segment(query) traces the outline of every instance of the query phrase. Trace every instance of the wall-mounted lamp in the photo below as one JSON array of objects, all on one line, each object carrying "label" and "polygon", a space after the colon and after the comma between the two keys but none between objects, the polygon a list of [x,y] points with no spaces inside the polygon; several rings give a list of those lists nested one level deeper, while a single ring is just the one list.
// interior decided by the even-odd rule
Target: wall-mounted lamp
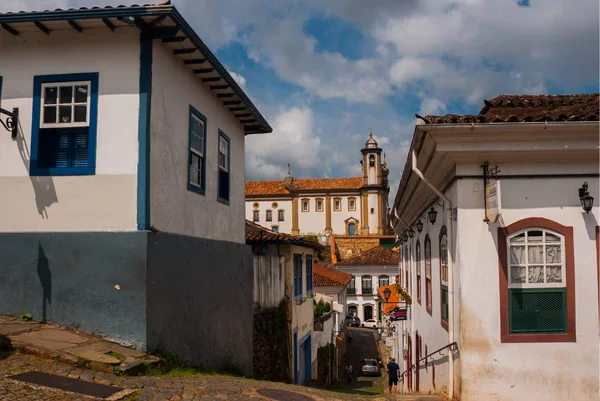
[{"label": "wall-mounted lamp", "polygon": [[387,303],[391,295],[391,290],[387,286],[383,292],[384,298],[386,303]]},{"label": "wall-mounted lamp", "polygon": [[429,220],[433,226],[435,224],[437,216],[437,212],[432,206],[429,212],[428,211],[428,216]]},{"label": "wall-mounted lamp", "polygon": [[594,199],[593,197],[589,195],[588,188],[588,183],[584,182],[581,188],[579,188],[579,196],[582,208],[583,208],[586,213],[590,212],[593,206]]},{"label": "wall-mounted lamp", "polygon": [[402,237],[402,238],[406,243],[408,240],[408,234],[405,232]]},{"label": "wall-mounted lamp", "polygon": [[412,238],[414,237],[415,233],[413,229],[411,228],[408,232],[409,237]]},{"label": "wall-mounted lamp", "polygon": [[417,230],[420,234],[421,233],[423,228],[423,224],[421,220],[419,219],[416,224]]}]

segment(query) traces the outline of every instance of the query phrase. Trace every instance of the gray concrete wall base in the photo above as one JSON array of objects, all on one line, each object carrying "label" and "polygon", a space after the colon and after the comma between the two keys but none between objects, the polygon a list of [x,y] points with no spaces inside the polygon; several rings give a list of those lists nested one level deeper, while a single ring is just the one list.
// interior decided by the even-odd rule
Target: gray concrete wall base
[{"label": "gray concrete wall base", "polygon": [[34,320],[51,322],[78,328],[83,331],[95,333],[113,341],[140,349],[146,349],[146,266],[147,232],[74,232],[62,233],[47,233],[0,233],[0,313],[18,316],[22,313],[31,313]]},{"label": "gray concrete wall base", "polygon": [[253,338],[253,268],[250,247],[243,244],[177,235],[160,232],[148,235],[148,266],[147,275],[148,283],[147,300],[148,328],[147,336],[149,349],[160,349],[176,355],[191,364],[218,369],[231,366],[239,369],[248,376],[252,376]]}]

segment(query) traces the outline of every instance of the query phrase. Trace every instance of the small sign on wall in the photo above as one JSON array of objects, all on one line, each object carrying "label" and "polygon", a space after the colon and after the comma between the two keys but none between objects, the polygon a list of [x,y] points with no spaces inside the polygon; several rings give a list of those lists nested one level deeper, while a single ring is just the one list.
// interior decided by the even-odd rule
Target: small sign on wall
[{"label": "small sign on wall", "polygon": [[501,200],[500,181],[497,180],[488,184],[485,189],[486,203],[486,217],[491,223],[495,223],[498,219],[501,213]]},{"label": "small sign on wall", "polygon": [[324,330],[324,326],[323,322],[317,321],[315,321],[314,324],[314,331],[322,331]]},{"label": "small sign on wall", "polygon": [[397,338],[393,337],[388,337],[384,338],[384,343],[386,346],[393,347],[397,346]]},{"label": "small sign on wall", "polygon": [[392,321],[396,321],[407,320],[407,308],[395,308],[394,310],[390,312],[390,320]]}]

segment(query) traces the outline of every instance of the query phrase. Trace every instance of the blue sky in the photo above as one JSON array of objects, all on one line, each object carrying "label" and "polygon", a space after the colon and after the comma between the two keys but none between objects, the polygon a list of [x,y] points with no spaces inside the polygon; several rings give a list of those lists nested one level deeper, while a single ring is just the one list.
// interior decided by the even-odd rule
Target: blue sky
[{"label": "blue sky", "polygon": [[[599,8],[597,0],[371,0],[173,0],[174,4],[246,91],[274,128],[273,134],[247,137],[246,179],[282,179],[290,162],[294,177],[346,176],[359,174],[360,151],[371,128],[387,156],[393,195],[404,164],[414,127],[414,114],[477,113],[483,105],[483,100],[505,93],[580,93],[597,92],[599,83]],[[133,4],[123,0],[1,0],[0,11],[27,10],[98,5]]]}]

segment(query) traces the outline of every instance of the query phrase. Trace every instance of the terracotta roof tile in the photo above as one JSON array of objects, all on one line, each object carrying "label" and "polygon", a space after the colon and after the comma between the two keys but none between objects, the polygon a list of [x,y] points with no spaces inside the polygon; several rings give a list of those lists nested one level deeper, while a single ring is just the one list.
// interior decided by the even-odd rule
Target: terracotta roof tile
[{"label": "terracotta roof tile", "polygon": [[314,286],[347,286],[350,281],[352,277],[351,275],[341,271],[329,268],[324,265],[315,263],[313,266]]},{"label": "terracotta roof tile", "polygon": [[447,114],[443,116],[436,116],[430,115],[423,117],[416,115],[427,123],[434,124],[445,124],[511,122],[532,122],[583,121],[599,121],[600,97],[598,93],[592,94],[556,95],[514,95],[504,94],[490,100],[484,100],[484,106],[477,115],[461,115]]},{"label": "terracotta roof tile", "polygon": [[362,252],[357,255],[334,264],[333,266],[342,266],[365,265],[398,265],[399,261],[399,253],[382,246],[378,246]]},{"label": "terracotta roof tile", "polygon": [[301,236],[297,236],[285,233],[275,232],[248,220],[247,219],[245,228],[246,232],[246,243],[250,243],[264,241],[274,241],[278,240],[282,242],[291,242],[291,241],[300,243],[305,246],[313,248],[318,248],[323,247],[319,244],[311,241],[307,241]]},{"label": "terracotta roof tile", "polygon": [[[363,186],[362,177],[345,177],[341,178],[308,178],[294,179],[293,184],[298,191],[321,190],[332,190],[359,189]],[[285,195],[293,193],[285,187],[283,180],[278,181],[246,181],[246,195]]]}]

